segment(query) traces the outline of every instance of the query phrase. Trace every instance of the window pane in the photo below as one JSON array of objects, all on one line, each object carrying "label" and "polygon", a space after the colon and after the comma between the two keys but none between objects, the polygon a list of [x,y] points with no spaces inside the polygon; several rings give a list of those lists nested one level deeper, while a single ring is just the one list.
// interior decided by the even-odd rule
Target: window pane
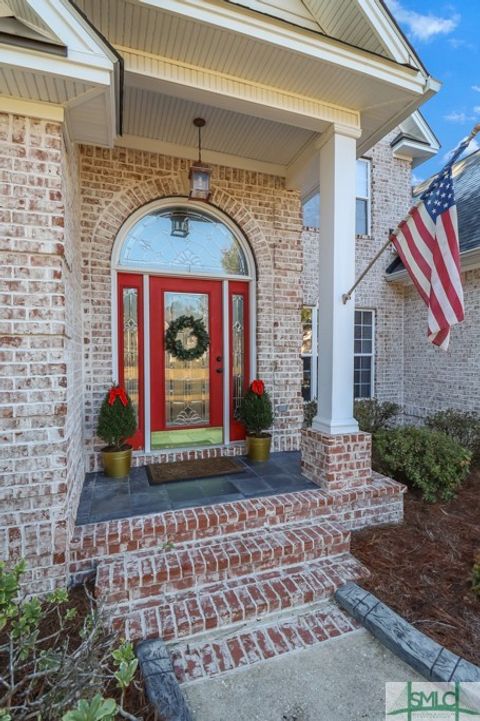
[{"label": "window pane", "polygon": [[239,408],[243,396],[245,383],[245,337],[244,314],[244,296],[234,294],[232,298],[232,347],[233,367],[232,371],[233,379],[233,414],[235,419],[239,419]]},{"label": "window pane", "polygon": [[302,339],[301,354],[312,353],[312,327],[313,307],[303,307],[301,312],[302,328]]},{"label": "window pane", "polygon": [[186,274],[198,272],[224,276],[239,275],[248,275],[248,268],[245,255],[232,231],[224,224],[206,213],[178,207],[150,213],[138,221],[128,233],[123,245],[120,258],[120,265],[133,268],[144,267]]},{"label": "window pane", "polygon": [[373,311],[367,310],[355,310],[354,343],[354,394],[355,398],[371,398],[373,394],[372,376],[373,374],[373,334],[374,316]]},{"label": "window pane", "polygon": [[356,196],[358,197],[369,198],[368,176],[369,166],[368,161],[364,160],[357,160],[356,169]]},{"label": "window pane", "polygon": [[372,395],[371,379],[372,373],[372,357],[358,356],[354,358],[354,394],[355,398],[370,398]]},{"label": "window pane", "polygon": [[139,387],[139,341],[138,318],[138,290],[135,288],[124,288],[122,293],[123,307],[123,361],[124,383],[125,389],[129,395],[138,417]]},{"label": "window pane", "polygon": [[302,394],[304,401],[311,401],[311,374],[312,360],[311,356],[306,356],[302,358],[303,366]]},{"label": "window pane", "polygon": [[368,202],[369,201],[357,198],[356,201],[356,235],[368,235]]},{"label": "window pane", "polygon": [[[165,411],[167,428],[183,426],[190,427],[197,425],[208,425],[210,418],[209,355],[209,348],[202,357],[189,361],[185,361],[175,357],[165,350]],[[208,329],[208,295],[197,293],[166,292],[164,298],[165,325],[167,330],[169,323],[183,315],[192,316],[197,319],[202,319]],[[177,337],[186,348],[192,348],[196,343],[188,328],[180,331]]]},{"label": "window pane", "polygon": [[318,192],[303,204],[303,225],[307,227],[313,227],[318,228],[320,224],[320,196]]}]

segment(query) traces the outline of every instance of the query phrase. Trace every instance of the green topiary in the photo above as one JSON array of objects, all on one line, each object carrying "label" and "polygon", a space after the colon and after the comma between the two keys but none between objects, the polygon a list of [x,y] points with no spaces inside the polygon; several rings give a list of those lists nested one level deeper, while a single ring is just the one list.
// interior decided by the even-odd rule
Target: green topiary
[{"label": "green topiary", "polygon": [[448,410],[440,411],[427,417],[426,424],[431,429],[442,432],[449,436],[465,448],[472,452],[473,459],[477,464],[480,460],[480,416],[473,412],[464,412],[450,409]]},{"label": "green topiary", "polygon": [[239,416],[241,421],[245,424],[248,434],[258,437],[266,436],[265,431],[272,426],[273,420],[273,414],[271,401],[262,380],[254,380],[245,394],[242,400],[239,410]]},{"label": "green topiary", "polygon": [[432,502],[439,500],[449,500],[454,497],[456,490],[469,472],[471,453],[445,434],[420,427],[405,427],[389,430],[381,430],[373,436],[373,467],[377,471],[420,490],[425,500]]},{"label": "green topiary", "polygon": [[137,428],[136,414],[130,398],[122,387],[114,385],[108,391],[101,405],[97,428],[97,435],[106,443],[109,450],[123,450],[127,439],[133,436]]},{"label": "green topiary", "polygon": [[401,409],[398,404],[391,402],[380,402],[376,399],[371,399],[359,400],[354,403],[354,416],[358,423],[361,431],[373,434],[382,429],[390,427],[394,418],[400,413]]}]

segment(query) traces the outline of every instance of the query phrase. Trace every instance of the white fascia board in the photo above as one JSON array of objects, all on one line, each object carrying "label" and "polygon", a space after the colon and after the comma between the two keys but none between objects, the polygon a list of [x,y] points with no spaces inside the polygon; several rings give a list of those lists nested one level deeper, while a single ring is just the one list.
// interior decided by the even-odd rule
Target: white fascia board
[{"label": "white fascia board", "polygon": [[11,67],[38,73],[76,80],[97,85],[111,86],[112,70],[104,67],[94,67],[89,63],[83,63],[78,60],[74,62],[70,57],[50,56],[45,53],[26,48],[16,47],[0,43],[0,52],[3,64]]},{"label": "white fascia board", "polygon": [[[198,147],[188,146],[160,140],[127,134],[117,138],[114,146],[135,150],[140,150],[194,161],[198,159]],[[202,160],[210,164],[247,170],[281,177],[285,177],[287,171],[286,166],[245,157],[210,150],[202,148]]]},{"label": "white fascia board", "polygon": [[357,0],[358,5],[365,15],[380,41],[386,49],[391,52],[396,62],[404,64],[411,64],[412,58],[418,64],[416,57],[384,9],[374,0]]},{"label": "white fascia board", "polygon": [[84,21],[80,22],[80,17],[69,2],[64,2],[60,0],[26,0],[31,7],[51,29],[54,34],[69,48],[69,54],[75,52],[87,55],[94,55],[105,58],[105,51],[103,46],[99,43],[98,39]]},{"label": "white fascia board", "polygon": [[141,0],[142,4],[228,30],[307,56],[326,62],[363,75],[373,77],[390,85],[402,88],[419,96],[426,92],[428,78],[423,71],[401,65],[360,49],[354,49],[340,42],[297,28],[290,27],[285,23],[270,21],[253,13],[238,12],[242,9],[238,6],[215,5],[205,0]]},{"label": "white fascia board", "polygon": [[429,125],[418,109],[412,115],[413,120],[424,137],[426,141],[435,152],[440,149],[440,144]]},{"label": "white fascia board", "polygon": [[412,161],[413,167],[416,167],[437,154],[438,150],[431,147],[420,142],[416,142],[409,139],[401,139],[393,148],[393,156],[400,159],[407,159]]}]

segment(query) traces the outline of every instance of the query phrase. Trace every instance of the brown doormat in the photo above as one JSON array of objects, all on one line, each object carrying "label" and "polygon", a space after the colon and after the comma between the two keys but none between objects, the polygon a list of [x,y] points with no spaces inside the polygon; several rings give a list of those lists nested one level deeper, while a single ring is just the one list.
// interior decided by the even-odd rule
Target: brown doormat
[{"label": "brown doormat", "polygon": [[245,466],[239,462],[229,457],[217,457],[215,458],[203,459],[165,463],[151,464],[147,465],[147,474],[150,485],[155,485],[177,481],[203,478],[240,473],[245,471]]}]

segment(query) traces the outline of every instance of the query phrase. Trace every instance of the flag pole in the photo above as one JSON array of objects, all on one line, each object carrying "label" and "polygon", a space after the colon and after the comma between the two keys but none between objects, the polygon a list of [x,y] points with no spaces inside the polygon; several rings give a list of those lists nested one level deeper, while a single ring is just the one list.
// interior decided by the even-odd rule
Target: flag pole
[{"label": "flag pole", "polygon": [[[392,235],[396,235],[396,231],[390,231],[388,239],[362,272],[348,292],[342,295],[342,301],[344,305],[350,300],[354,291],[388,247],[392,241]],[[470,133],[467,137],[464,142],[468,145],[471,141],[480,131],[480,123],[473,127]],[[412,211],[421,201],[420,198],[409,211],[409,216]],[[456,159],[454,154],[448,164],[455,162]],[[435,182],[437,176],[435,176],[428,189],[430,189]]]}]

